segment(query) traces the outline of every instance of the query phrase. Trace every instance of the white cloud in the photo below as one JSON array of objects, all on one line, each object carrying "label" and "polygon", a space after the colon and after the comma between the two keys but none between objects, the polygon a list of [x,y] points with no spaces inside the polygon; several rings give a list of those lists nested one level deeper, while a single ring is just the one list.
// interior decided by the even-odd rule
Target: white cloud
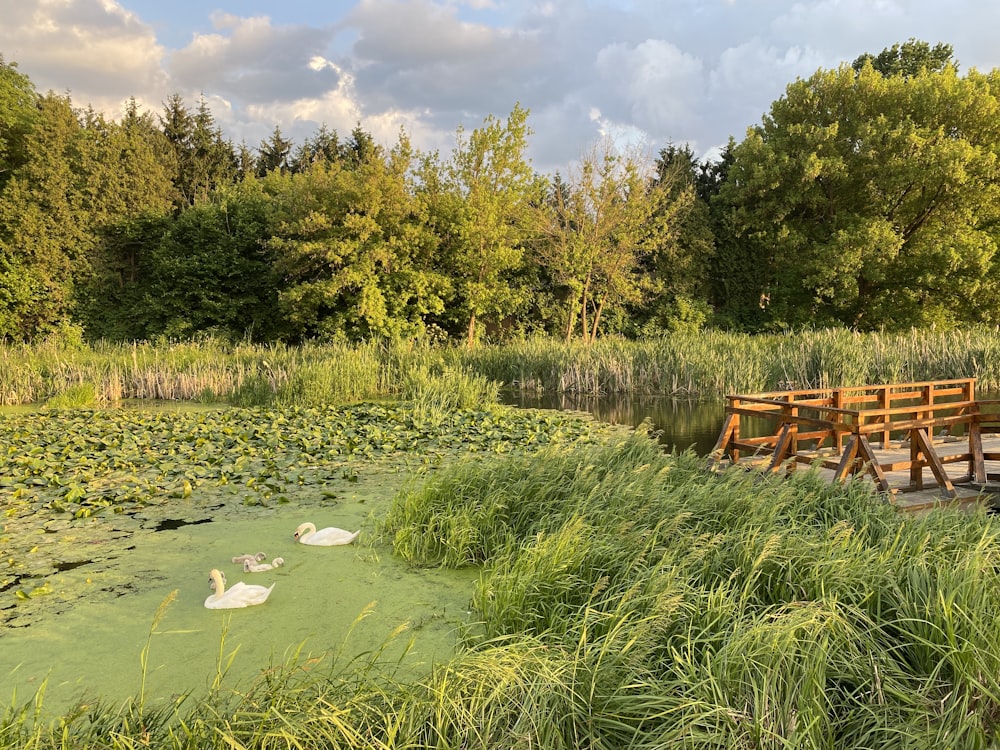
[{"label": "white cloud", "polygon": [[0,48],[7,60],[17,62],[40,90],[70,91],[76,106],[90,105],[117,114],[125,100],[134,95],[138,100],[157,101],[166,91],[167,78],[162,69],[163,48],[158,44],[153,30],[135,15],[109,0],[0,0]]},{"label": "white cloud", "polygon": [[674,133],[687,138],[697,137],[693,130],[698,121],[698,112],[702,109],[705,86],[702,61],[668,42],[658,39],[648,39],[637,45],[616,44],[603,48],[597,55],[596,67],[606,81],[609,91],[615,92],[627,107],[626,111],[618,113],[617,119],[649,132],[660,134]]},{"label": "white cloud", "polygon": [[[244,0],[212,0],[213,14],[186,0],[168,11],[156,0],[0,0],[0,50],[7,61],[16,61],[41,90],[70,91],[74,102],[117,114],[129,95],[157,111],[168,95],[177,92],[192,106],[202,92],[226,135],[255,145],[278,125],[291,137],[302,139],[322,123],[345,134],[357,124],[390,143],[403,125],[417,147],[447,149],[458,125],[477,127],[488,113],[503,118],[517,101],[531,110],[531,154],[538,169],[549,171],[574,159],[603,132],[625,133],[628,140],[647,139],[651,145],[686,142],[703,154],[758,122],[791,81],[912,38],[951,43],[962,66],[990,70],[1000,63],[993,30],[1000,25],[1000,4],[983,0],[954,0],[945,13],[938,0],[443,0],[358,0],[312,5],[308,16],[293,3],[272,6],[273,17],[247,15]],[[167,50],[141,15],[125,9],[145,6],[161,28],[190,11],[198,16]]]}]

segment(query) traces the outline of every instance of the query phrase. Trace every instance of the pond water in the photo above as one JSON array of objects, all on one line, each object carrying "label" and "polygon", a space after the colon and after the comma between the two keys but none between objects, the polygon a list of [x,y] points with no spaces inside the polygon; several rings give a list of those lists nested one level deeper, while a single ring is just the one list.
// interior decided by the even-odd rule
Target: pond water
[{"label": "pond water", "polygon": [[[115,704],[145,689],[148,707],[157,708],[185,693],[204,695],[220,670],[229,672],[224,685],[246,685],[264,669],[294,663],[328,669],[341,653],[341,661],[385,648],[385,657],[395,663],[410,646],[400,668],[420,675],[434,662],[452,654],[457,629],[467,624],[474,571],[425,570],[406,565],[382,545],[373,546],[363,538],[372,531],[370,513],[398,489],[399,477],[363,476],[350,493],[345,492],[335,510],[289,504],[265,508],[178,507],[168,517],[124,518],[104,528],[108,540],[87,538],[81,521],[68,522],[61,532],[77,535],[75,563],[46,578],[50,593],[26,603],[41,608],[9,620],[0,635],[0,704],[24,703],[44,685],[45,712],[60,712],[98,700]],[[264,605],[234,610],[207,610],[202,603],[211,593],[207,572],[214,567],[224,572],[229,583],[276,585]],[[362,538],[350,546],[310,547],[293,542],[292,531],[304,520],[362,530]],[[260,552],[285,559],[285,565],[268,572],[245,574],[230,558]],[[39,535],[41,545],[59,543],[54,534]],[[157,611],[167,601],[162,617],[153,629]],[[147,654],[144,676],[141,660],[144,648]],[[115,550],[108,555],[98,551],[106,546]]]},{"label": "pond water", "polygon": [[508,393],[503,396],[504,403],[524,408],[555,409],[588,412],[600,421],[635,427],[648,420],[651,429],[657,433],[660,443],[670,450],[682,451],[691,448],[700,455],[707,455],[712,449],[719,435],[725,414],[725,400],[703,402],[663,397],[611,396],[584,396],[565,394],[528,395]]}]

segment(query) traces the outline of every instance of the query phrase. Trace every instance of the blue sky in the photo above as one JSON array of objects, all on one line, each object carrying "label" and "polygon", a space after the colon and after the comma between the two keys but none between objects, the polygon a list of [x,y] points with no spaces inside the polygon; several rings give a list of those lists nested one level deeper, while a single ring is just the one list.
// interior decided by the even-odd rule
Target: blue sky
[{"label": "blue sky", "polygon": [[604,136],[655,151],[670,143],[688,143],[700,155],[715,153],[732,136],[740,140],[791,82],[911,38],[952,44],[962,70],[999,68],[1000,2],[993,0],[692,0],[155,0],[0,0],[0,55],[31,77],[38,90],[68,91],[77,106],[91,105],[116,117],[130,95],[157,114],[169,95],[177,93],[193,106],[203,95],[227,138],[255,146],[277,126],[298,143],[323,124],[345,134],[359,123],[382,143],[394,143],[402,127],[418,149],[449,151],[458,125],[473,129],[489,114],[504,117],[517,101],[531,111],[531,158],[542,172],[564,167]]}]

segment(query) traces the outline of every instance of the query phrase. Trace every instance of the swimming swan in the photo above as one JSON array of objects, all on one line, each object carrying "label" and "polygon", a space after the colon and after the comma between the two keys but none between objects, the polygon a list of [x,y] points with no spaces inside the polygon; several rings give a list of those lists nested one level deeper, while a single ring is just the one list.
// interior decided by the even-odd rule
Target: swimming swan
[{"label": "swimming swan", "polygon": [[243,564],[244,572],[249,573],[265,572],[281,566],[285,563],[282,557],[275,557],[271,563],[256,563],[249,559],[245,560]]},{"label": "swimming swan", "polygon": [[258,563],[266,559],[266,554],[262,552],[259,552],[255,554],[246,554],[233,557],[231,561],[235,564],[242,564],[248,560],[254,562]]},{"label": "swimming swan", "polygon": [[210,586],[216,592],[205,600],[204,607],[211,609],[224,609],[239,608],[261,604],[267,599],[275,584],[268,587],[256,585],[249,585],[239,581],[227,590],[225,586],[225,575],[216,568],[210,571]]},{"label": "swimming swan", "polygon": [[309,521],[298,526],[294,534],[294,539],[305,545],[320,546],[346,545],[351,543],[359,536],[360,530],[353,533],[336,527],[327,527],[317,531],[315,525]]}]

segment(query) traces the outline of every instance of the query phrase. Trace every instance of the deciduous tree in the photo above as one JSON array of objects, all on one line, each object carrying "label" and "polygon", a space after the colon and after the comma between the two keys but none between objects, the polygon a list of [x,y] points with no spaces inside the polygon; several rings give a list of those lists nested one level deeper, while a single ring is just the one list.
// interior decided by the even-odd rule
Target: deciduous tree
[{"label": "deciduous tree", "polygon": [[449,236],[449,270],[456,284],[460,303],[465,313],[467,345],[473,346],[477,338],[477,324],[484,316],[497,323],[523,305],[526,296],[512,281],[522,265],[530,207],[541,197],[543,183],[537,177],[525,153],[530,132],[527,124],[528,110],[517,104],[504,122],[489,115],[482,126],[468,135],[460,127],[450,161],[443,167],[444,183],[450,196],[442,194],[453,225],[445,230]]},{"label": "deciduous tree", "polygon": [[1000,107],[996,76],[972,71],[961,77],[953,65],[887,77],[866,63],[858,72],[846,65],[791,84],[763,119],[734,150],[734,160],[720,195],[731,208],[729,216],[740,242],[756,251],[752,261],[765,271],[765,284],[756,291],[772,325],[841,324],[866,329],[955,324],[979,317],[968,303],[979,290],[996,250],[995,228],[1000,208]]}]

